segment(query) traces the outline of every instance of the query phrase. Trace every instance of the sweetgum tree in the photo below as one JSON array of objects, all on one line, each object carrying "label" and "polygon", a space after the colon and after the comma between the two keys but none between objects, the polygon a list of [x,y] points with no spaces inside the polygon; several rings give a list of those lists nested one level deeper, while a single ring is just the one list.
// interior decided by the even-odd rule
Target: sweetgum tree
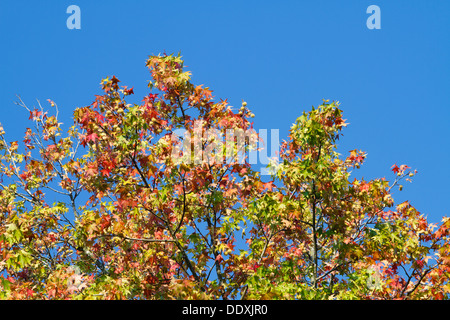
[{"label": "sweetgum tree", "polygon": [[51,115],[41,107],[29,109],[22,101],[18,102],[29,111],[34,128],[27,128],[23,142],[8,142],[0,125],[0,276],[1,298],[8,299],[448,299],[450,219],[444,218],[439,226],[431,224],[408,202],[395,205],[390,191],[415,174],[407,165],[393,166],[394,180],[378,179],[370,181],[351,179],[349,175],[365,161],[365,152],[354,150],[345,158],[336,152],[336,142],[346,124],[338,103],[325,101],[317,108],[300,116],[291,128],[289,139],[282,144],[279,161],[271,163],[272,181],[263,182],[245,157],[236,157],[252,149],[257,138],[249,118],[254,117],[244,102],[238,112],[225,101],[214,102],[210,88],[193,85],[179,55],[150,56],[146,63],[151,73],[150,92],[139,104],[126,103],[134,89],[120,86],[117,77],[102,79],[103,94],[96,97],[94,103],[74,111],[74,124],[67,132],[63,132],[55,103],[49,100],[55,114]]}]

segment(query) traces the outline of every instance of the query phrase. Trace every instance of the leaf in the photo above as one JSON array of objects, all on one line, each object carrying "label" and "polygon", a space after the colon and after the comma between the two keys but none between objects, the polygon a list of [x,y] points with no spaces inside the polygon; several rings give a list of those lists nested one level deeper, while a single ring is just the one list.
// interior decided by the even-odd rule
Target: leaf
[{"label": "leaf", "polygon": [[92,133],[92,134],[87,135],[85,140],[87,143],[92,142],[96,142],[98,139],[98,135],[96,133]]},{"label": "leaf", "polygon": [[11,292],[10,282],[4,278],[2,278],[2,282],[3,290],[8,293],[10,290]]},{"label": "leaf", "polygon": [[30,110],[30,115],[29,119],[35,120],[40,118],[43,114],[43,112],[41,111],[37,111],[39,110],[35,109],[31,111]]},{"label": "leaf", "polygon": [[394,173],[399,174],[397,173],[401,170],[399,168],[395,163],[391,168]]},{"label": "leaf", "polygon": [[276,189],[276,187],[272,181],[265,183],[263,183],[264,188],[271,192],[275,187]]}]

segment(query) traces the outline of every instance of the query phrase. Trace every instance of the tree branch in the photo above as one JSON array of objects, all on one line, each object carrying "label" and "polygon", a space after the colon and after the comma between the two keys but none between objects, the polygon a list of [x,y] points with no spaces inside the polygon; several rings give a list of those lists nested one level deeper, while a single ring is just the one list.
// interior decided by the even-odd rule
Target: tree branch
[{"label": "tree branch", "polygon": [[122,239],[134,241],[153,242],[176,242],[175,240],[171,239],[163,239],[145,238],[135,238],[117,234],[107,234],[103,235],[99,235],[95,237],[94,238],[94,239],[98,238],[109,237],[114,238],[112,237],[117,237]]}]

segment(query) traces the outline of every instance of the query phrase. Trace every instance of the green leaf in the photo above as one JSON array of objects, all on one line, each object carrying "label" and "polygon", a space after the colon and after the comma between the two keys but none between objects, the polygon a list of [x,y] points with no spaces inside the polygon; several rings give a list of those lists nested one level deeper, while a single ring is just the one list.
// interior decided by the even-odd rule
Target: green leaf
[{"label": "green leaf", "polygon": [[11,290],[10,286],[10,282],[7,280],[3,278],[2,277],[2,282],[3,290],[7,292],[9,292]]}]

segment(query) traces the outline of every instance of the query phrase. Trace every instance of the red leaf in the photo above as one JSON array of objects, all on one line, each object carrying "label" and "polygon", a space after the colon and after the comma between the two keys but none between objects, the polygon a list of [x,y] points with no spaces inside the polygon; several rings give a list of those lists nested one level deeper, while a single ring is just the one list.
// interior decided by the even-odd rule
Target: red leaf
[{"label": "red leaf", "polygon": [[179,194],[183,194],[183,184],[177,184],[173,186],[174,190]]},{"label": "red leaf", "polygon": [[111,78],[111,82],[114,84],[116,84],[121,81],[119,80],[114,76]]},{"label": "red leaf", "polygon": [[102,169],[101,171],[102,175],[109,177],[110,177],[111,170],[107,169]]},{"label": "red leaf", "polygon": [[31,120],[31,119],[35,120],[35,119],[40,117],[42,114],[42,112],[37,110],[37,109],[32,110],[34,111],[30,111],[30,115],[29,119]]},{"label": "red leaf", "polygon": [[410,167],[406,165],[401,165],[400,167],[400,171],[402,171],[402,172],[406,170],[406,169],[410,169]]},{"label": "red leaf", "polygon": [[276,187],[272,181],[265,183],[263,183],[265,189],[266,188],[268,191],[272,191],[274,187]]},{"label": "red leaf", "polygon": [[129,95],[134,94],[133,87],[129,89],[126,88],[128,87],[124,87],[124,90],[123,90],[126,95]]},{"label": "red leaf", "polygon": [[260,264],[256,262],[255,262],[253,266],[250,268],[254,271],[256,271],[260,266]]},{"label": "red leaf", "polygon": [[92,133],[92,134],[87,135],[85,141],[87,142],[91,142],[89,141],[96,142],[94,141],[98,140],[98,135],[96,133]]},{"label": "red leaf", "polygon": [[96,164],[90,164],[87,166],[86,173],[89,176],[95,176],[97,174],[98,170],[96,166],[94,165]]},{"label": "red leaf", "polygon": [[397,174],[398,173],[400,169],[399,168],[395,163],[392,167],[391,167],[393,172]]},{"label": "red leaf", "polygon": [[360,188],[361,191],[367,191],[368,193],[369,189],[369,183],[366,183],[362,182]]},{"label": "red leaf", "polygon": [[101,228],[104,229],[108,228],[111,224],[111,216],[107,215],[103,215],[105,216],[102,216],[101,223]]}]

